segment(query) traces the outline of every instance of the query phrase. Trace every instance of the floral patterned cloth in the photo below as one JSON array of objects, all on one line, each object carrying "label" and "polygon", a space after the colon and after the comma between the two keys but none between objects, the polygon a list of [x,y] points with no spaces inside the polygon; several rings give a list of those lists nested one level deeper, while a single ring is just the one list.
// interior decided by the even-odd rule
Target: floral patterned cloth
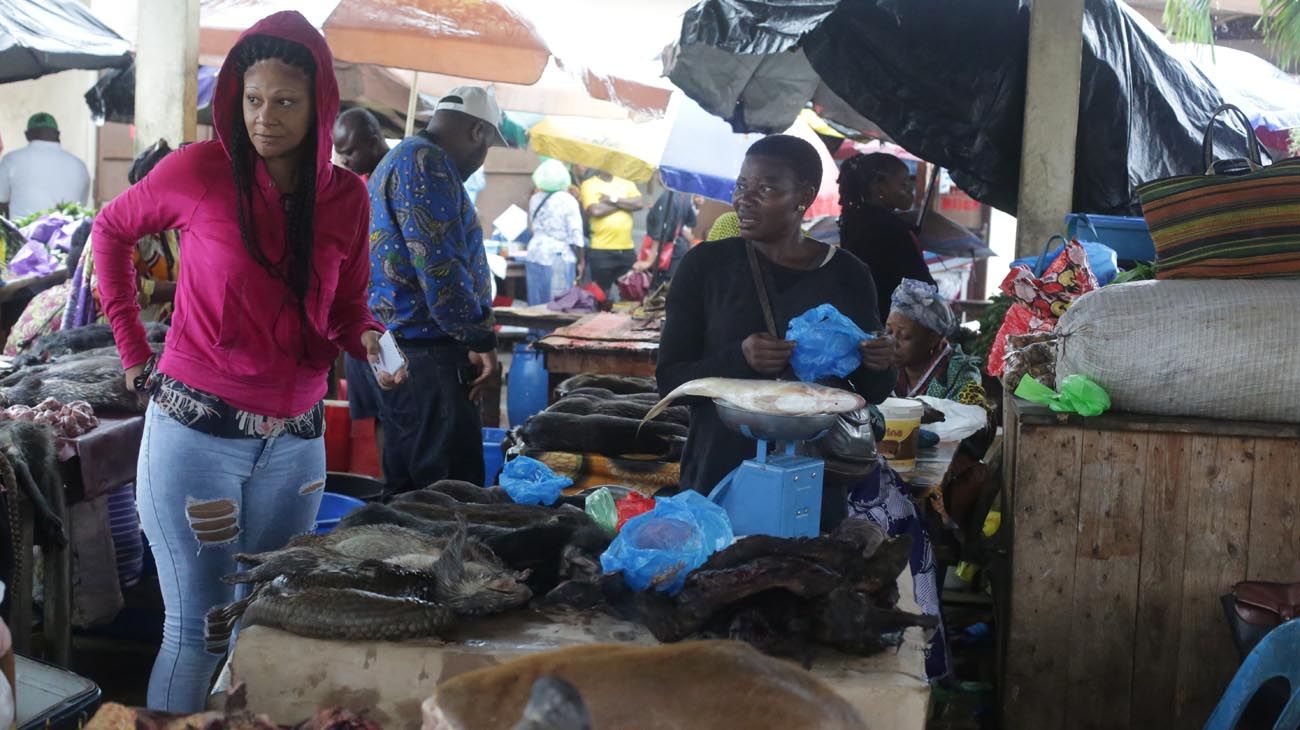
[{"label": "floral patterned cloth", "polygon": [[401,340],[442,340],[451,338],[480,353],[494,348],[496,340],[491,304],[492,279],[483,244],[483,233],[474,207],[461,183],[461,177],[447,153],[422,133],[405,139],[388,154],[367,181],[371,200],[370,251],[371,262],[370,307],[376,317]]},{"label": "floral patterned cloth", "polygon": [[39,293],[30,301],[11,330],[5,345],[3,354],[12,357],[20,354],[29,348],[34,340],[43,335],[52,333],[60,329],[67,301],[72,288],[68,281]]},{"label": "floral patterned cloth", "polygon": [[305,413],[291,418],[279,418],[257,414],[237,409],[215,396],[191,387],[156,370],[156,358],[149,361],[144,372],[137,381],[138,390],[148,393],[155,404],[170,417],[187,427],[205,434],[223,438],[252,438],[267,439],[289,435],[309,440],[321,437],[324,431],[324,411],[323,400]]},{"label": "floral patterned cloth", "polygon": [[907,534],[912,538],[912,550],[909,562],[913,579],[915,600],[923,613],[938,617],[940,622],[927,650],[926,669],[928,678],[933,681],[945,677],[949,671],[949,657],[941,610],[937,568],[932,547],[927,530],[909,493],[909,484],[881,458],[877,469],[848,490],[848,512],[850,516],[865,518],[878,525],[891,537]]}]

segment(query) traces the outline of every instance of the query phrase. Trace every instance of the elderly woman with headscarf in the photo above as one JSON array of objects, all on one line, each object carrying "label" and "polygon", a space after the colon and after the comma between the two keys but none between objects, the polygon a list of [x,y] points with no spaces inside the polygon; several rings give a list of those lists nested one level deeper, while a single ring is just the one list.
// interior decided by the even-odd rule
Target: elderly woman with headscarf
[{"label": "elderly woman with headscarf", "polygon": [[532,234],[525,261],[528,304],[533,305],[548,303],[571,287],[576,278],[576,268],[584,243],[582,212],[577,200],[568,190],[571,184],[570,174],[564,164],[557,160],[546,160],[534,172],[532,178],[537,190],[529,202],[529,215]]},{"label": "elderly woman with headscarf", "polygon": [[894,395],[900,397],[930,396],[970,405],[988,406],[983,387],[979,359],[966,355],[948,339],[958,330],[955,316],[934,285],[913,279],[904,279],[891,296],[891,310],[885,326],[895,342],[895,362],[899,373]]}]

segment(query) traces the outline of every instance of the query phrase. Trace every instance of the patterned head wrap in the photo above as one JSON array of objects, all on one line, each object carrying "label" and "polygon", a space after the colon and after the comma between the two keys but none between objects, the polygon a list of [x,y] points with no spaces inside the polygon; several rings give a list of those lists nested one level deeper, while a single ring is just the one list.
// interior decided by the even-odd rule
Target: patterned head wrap
[{"label": "patterned head wrap", "polygon": [[548,159],[540,164],[533,173],[532,179],[536,187],[544,192],[551,193],[566,190],[571,184],[571,178],[568,170],[564,163],[554,159]]},{"label": "patterned head wrap", "polygon": [[935,285],[911,279],[903,279],[891,297],[891,311],[901,314],[944,337],[951,336],[957,324],[954,314],[939,293]]}]

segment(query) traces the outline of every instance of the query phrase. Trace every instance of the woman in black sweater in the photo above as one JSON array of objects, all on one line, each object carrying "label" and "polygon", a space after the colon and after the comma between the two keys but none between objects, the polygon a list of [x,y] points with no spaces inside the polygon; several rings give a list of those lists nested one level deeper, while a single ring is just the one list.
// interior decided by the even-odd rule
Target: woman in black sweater
[{"label": "woman in black sweater", "polygon": [[840,172],[839,182],[842,211],[840,222],[841,246],[867,264],[872,273],[880,318],[887,318],[890,311],[890,298],[903,279],[911,279],[931,284],[935,283],[924,260],[912,231],[895,213],[899,210],[907,210],[912,207],[914,195],[909,169],[899,158],[885,152],[855,156],[845,161]]},{"label": "woman in black sweater", "polygon": [[[791,319],[818,305],[830,303],[868,333],[882,330],[870,269],[854,256],[803,236],[800,224],[804,213],[815,197],[822,174],[820,160],[813,146],[795,136],[775,135],[761,139],[750,147],[736,182],[733,202],[742,236],[700,245],[685,255],[670,289],[657,369],[658,387],[664,395],[689,380],[707,377],[795,379],[788,364],[794,345],[782,339]],[[698,400],[692,404],[691,428],[682,461],[682,486],[707,494],[725,475],[755,453],[755,442],[722,425],[710,400]],[[847,378],[856,391],[873,404],[889,396],[897,374],[892,366],[892,341],[883,338],[862,343],[863,366]],[[778,337],[769,335],[748,262],[747,245],[755,248],[778,329]]]}]

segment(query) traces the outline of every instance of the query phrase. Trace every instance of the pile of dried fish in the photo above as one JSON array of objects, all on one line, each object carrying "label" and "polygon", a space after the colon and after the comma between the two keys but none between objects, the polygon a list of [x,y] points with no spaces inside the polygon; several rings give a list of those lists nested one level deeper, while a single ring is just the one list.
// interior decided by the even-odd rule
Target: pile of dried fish
[{"label": "pile of dried fish", "polygon": [[295,537],[285,549],[259,554],[238,554],[235,559],[251,569],[226,577],[228,583],[253,585],[249,597],[210,611],[207,622],[207,642],[210,651],[224,651],[236,620],[245,625],[265,625],[317,639],[390,640],[437,636],[459,616],[496,613],[526,604],[533,594],[522,581],[526,576],[507,568],[488,547],[470,536],[463,521],[446,536],[437,536],[405,527],[384,524],[343,527],[325,535]]},{"label": "pile of dried fish", "polygon": [[745,641],[768,654],[796,659],[810,666],[819,645],[856,655],[869,655],[900,644],[903,630],[911,626],[934,627],[934,618],[898,610],[897,577],[907,565],[911,544],[906,537],[888,540],[876,525],[861,519],[847,519],[831,535],[811,538],[746,537],[716,554],[689,575],[682,590],[673,598],[652,590],[627,597],[621,576],[603,576],[591,590],[579,591],[572,587],[563,595],[555,594],[551,600],[587,608],[604,600],[611,609],[643,623],[661,642],[674,642],[695,638],[727,638]]}]

